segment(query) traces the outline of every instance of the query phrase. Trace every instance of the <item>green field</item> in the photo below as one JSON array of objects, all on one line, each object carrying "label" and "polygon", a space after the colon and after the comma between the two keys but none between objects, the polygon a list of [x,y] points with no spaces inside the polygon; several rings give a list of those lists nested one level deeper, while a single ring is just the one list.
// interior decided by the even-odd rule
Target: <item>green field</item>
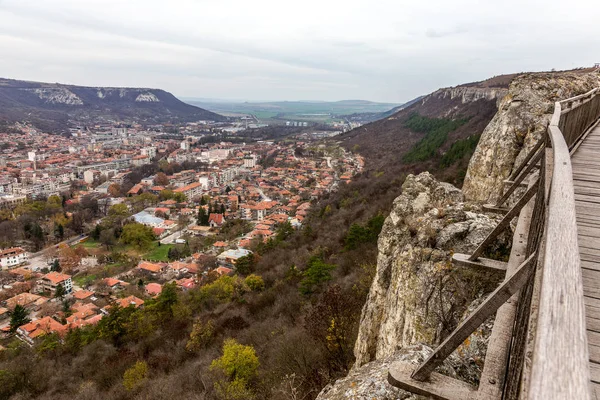
[{"label": "green field", "polygon": [[169,261],[168,258],[168,251],[175,245],[169,244],[163,244],[158,247],[158,242],[154,242],[151,250],[143,255],[142,258],[151,260],[152,261],[165,262]]},{"label": "green field", "polygon": [[92,238],[88,238],[87,240],[76,245],[76,246],[80,246],[85,248],[88,249],[95,249],[100,247],[101,245],[102,244]]},{"label": "green field", "polygon": [[259,102],[215,102],[195,101],[189,98],[188,103],[195,105],[220,114],[240,116],[245,115],[253,115],[262,122],[271,123],[281,123],[287,121],[302,121],[324,123],[329,123],[340,119],[339,116],[361,113],[377,113],[387,111],[399,105],[390,103],[380,103],[358,100],[353,100],[333,102],[303,101]]}]

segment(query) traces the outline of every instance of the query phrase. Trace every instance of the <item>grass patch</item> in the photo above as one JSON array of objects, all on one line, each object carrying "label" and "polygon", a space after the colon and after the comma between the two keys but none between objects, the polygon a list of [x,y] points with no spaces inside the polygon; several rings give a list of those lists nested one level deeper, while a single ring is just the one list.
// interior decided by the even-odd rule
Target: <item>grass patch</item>
[{"label": "grass patch", "polygon": [[175,245],[169,244],[163,244],[158,247],[158,242],[154,242],[152,248],[146,253],[142,255],[142,258],[147,259],[153,261],[162,261],[166,262],[169,261],[168,256],[168,251]]},{"label": "grass patch", "polygon": [[73,280],[77,286],[82,287],[82,288],[87,286],[97,279],[97,275],[91,274],[93,275],[85,275],[77,276],[73,277]]},{"label": "grass patch", "polygon": [[89,238],[85,241],[77,244],[77,245],[74,246],[76,247],[80,246],[87,249],[96,249],[100,247],[101,245],[101,243],[93,239]]}]

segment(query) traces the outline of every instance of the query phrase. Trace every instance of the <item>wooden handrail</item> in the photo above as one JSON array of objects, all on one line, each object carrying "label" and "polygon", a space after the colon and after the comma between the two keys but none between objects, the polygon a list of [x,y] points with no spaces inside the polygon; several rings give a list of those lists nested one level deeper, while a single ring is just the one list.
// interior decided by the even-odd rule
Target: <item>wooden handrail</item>
[{"label": "wooden handrail", "polygon": [[[583,290],[577,232],[576,214],[570,150],[600,116],[599,89],[594,89],[588,93],[555,103],[555,110],[547,131],[552,145],[552,180],[547,205],[545,233],[545,249],[542,262],[539,307],[528,395],[529,399],[584,399],[590,399],[590,376]],[[588,103],[588,109],[579,108]]]}]

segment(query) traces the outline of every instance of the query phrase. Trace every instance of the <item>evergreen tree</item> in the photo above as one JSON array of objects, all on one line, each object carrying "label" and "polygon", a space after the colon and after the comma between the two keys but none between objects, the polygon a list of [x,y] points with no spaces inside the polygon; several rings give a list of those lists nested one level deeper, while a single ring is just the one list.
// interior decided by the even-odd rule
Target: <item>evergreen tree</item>
[{"label": "evergreen tree", "polygon": [[197,225],[204,225],[205,218],[206,216],[206,212],[202,206],[201,206],[198,211],[197,220]]},{"label": "evergreen tree", "polygon": [[221,214],[225,214],[226,210],[225,205],[223,204],[221,204],[220,208],[220,212]]},{"label": "evergreen tree", "polygon": [[55,226],[55,236],[60,239],[62,240],[64,236],[64,226],[60,223]]},{"label": "evergreen tree", "polygon": [[55,298],[62,299],[66,294],[66,290],[63,285],[59,283],[56,287],[55,292]]},{"label": "evergreen tree", "polygon": [[19,327],[30,322],[29,316],[29,312],[26,308],[21,305],[17,304],[11,314],[10,327],[10,331],[14,333],[17,329]]},{"label": "evergreen tree", "polygon": [[98,224],[97,224],[94,229],[91,233],[90,235],[94,240],[98,240],[100,237],[101,232],[102,230],[100,225]]},{"label": "evergreen tree", "polygon": [[60,263],[58,259],[54,259],[51,269],[51,271],[60,272],[61,270]]}]

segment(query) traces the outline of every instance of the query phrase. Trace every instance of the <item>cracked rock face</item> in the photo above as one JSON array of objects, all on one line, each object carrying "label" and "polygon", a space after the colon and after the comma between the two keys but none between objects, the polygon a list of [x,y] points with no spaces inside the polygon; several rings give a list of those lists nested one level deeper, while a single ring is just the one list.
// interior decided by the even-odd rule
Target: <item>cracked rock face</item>
[{"label": "cracked rock face", "polygon": [[[449,184],[436,181],[430,173],[423,173],[417,176],[409,175],[403,185],[403,194],[397,198],[380,234],[378,244],[379,251],[376,275],[362,313],[358,337],[355,346],[356,368],[371,361],[385,359],[400,349],[416,343],[424,343],[435,346],[454,329],[471,303],[482,295],[494,289],[501,277],[492,275],[487,271],[478,271],[463,267],[454,266],[450,261],[453,252],[471,253],[497,223],[499,216],[488,216],[479,212],[471,205],[464,203],[461,191]],[[508,246],[509,237],[504,237],[492,251],[498,251]]]},{"label": "cracked rock face", "polygon": [[520,163],[546,130],[554,109],[554,102],[585,93],[600,85],[600,73],[579,73],[567,72],[565,73],[547,73],[525,74],[514,79],[509,88],[508,94],[500,101],[497,113],[482,134],[478,145],[470,161],[463,187],[465,198],[472,201],[494,202],[500,197],[504,181],[509,177],[515,165]]}]

